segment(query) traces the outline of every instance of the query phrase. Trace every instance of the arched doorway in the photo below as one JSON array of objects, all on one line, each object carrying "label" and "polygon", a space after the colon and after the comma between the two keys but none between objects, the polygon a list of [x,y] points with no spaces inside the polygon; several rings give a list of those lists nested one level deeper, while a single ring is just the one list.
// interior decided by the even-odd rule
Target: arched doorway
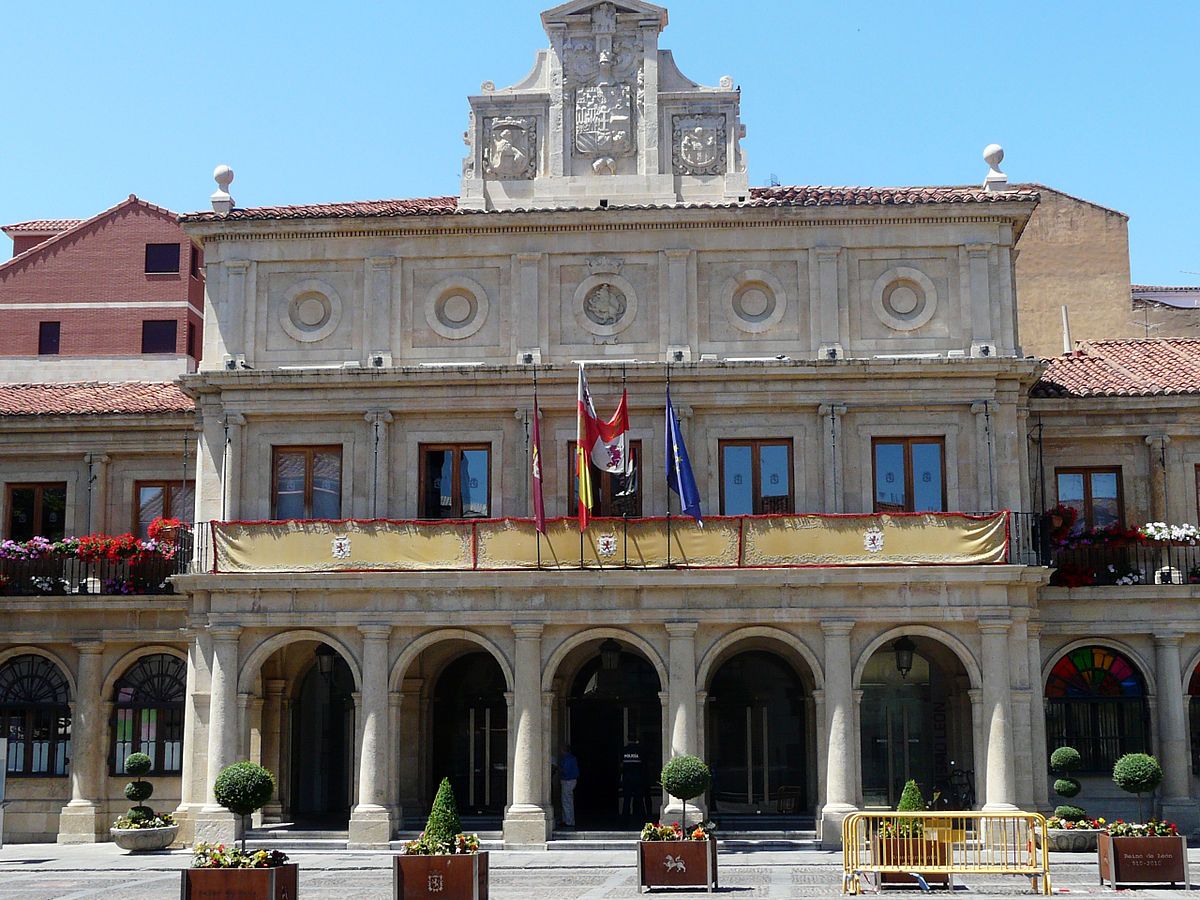
[{"label": "arched doorway", "polygon": [[[562,742],[570,745],[579,763],[580,775],[575,793],[576,822],[579,830],[638,826],[658,816],[659,797],[650,791],[662,767],[662,708],[659,677],[651,663],[627,646],[611,638],[587,644],[577,658],[578,667],[570,681]],[[643,787],[627,800],[632,813],[622,815],[622,760],[626,750],[636,743],[644,772]]]},{"label": "arched doorway", "polygon": [[1200,777],[1200,664],[1198,664],[1190,676],[1188,688],[1188,713],[1191,760],[1191,769],[1193,777]]},{"label": "arched doorway", "polygon": [[714,777],[710,795],[711,809],[725,827],[744,815],[806,815],[813,807],[809,783],[810,746],[808,702],[812,694],[792,664],[774,652],[754,649],[736,653],[721,664],[712,677],[708,691],[706,733],[707,753]]},{"label": "arched doorway", "polygon": [[504,674],[494,657],[489,652],[475,651],[456,658],[447,665],[438,677],[433,697],[432,733],[432,759],[429,804],[442,777],[449,777],[462,814],[497,820],[502,815],[507,799],[507,748],[508,740],[506,686]]},{"label": "arched doorway", "polygon": [[297,821],[319,826],[344,828],[349,819],[352,796],[354,740],[355,736],[354,679],[349,667],[336,650],[326,644],[318,644],[312,654],[306,671],[302,674],[292,707],[293,748],[292,763],[292,814]]},{"label": "arched doorway", "polygon": [[926,800],[944,808],[974,808],[977,804],[973,755],[972,721],[968,674],[957,656],[944,645],[927,636],[903,636],[878,649],[866,663],[860,682],[862,700],[860,709],[862,793],[865,808],[895,808],[907,780],[916,780]]}]

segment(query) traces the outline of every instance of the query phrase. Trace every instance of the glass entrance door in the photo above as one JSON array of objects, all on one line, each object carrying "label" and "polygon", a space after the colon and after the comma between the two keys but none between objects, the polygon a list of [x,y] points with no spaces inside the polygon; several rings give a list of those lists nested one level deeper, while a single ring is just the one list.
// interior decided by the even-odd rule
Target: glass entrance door
[{"label": "glass entrance door", "polygon": [[462,760],[467,788],[465,799],[466,808],[476,812],[492,811],[503,806],[506,795],[506,772],[507,730],[504,717],[505,710],[487,706],[473,706],[468,709],[465,723],[468,736],[467,747],[467,758]]},{"label": "glass entrance door", "polygon": [[929,745],[928,701],[921,696],[920,685],[910,685],[888,691],[883,696],[869,697],[864,693],[862,712],[863,742],[863,784],[864,802],[867,807],[895,808],[906,782],[914,778],[927,798],[932,784],[932,749]]}]

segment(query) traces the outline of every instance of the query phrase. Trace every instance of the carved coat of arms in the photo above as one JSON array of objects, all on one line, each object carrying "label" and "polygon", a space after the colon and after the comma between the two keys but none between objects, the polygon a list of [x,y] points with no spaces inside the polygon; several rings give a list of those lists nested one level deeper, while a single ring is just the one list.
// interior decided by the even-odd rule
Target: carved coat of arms
[{"label": "carved coat of arms", "polygon": [[693,175],[716,175],[725,173],[727,156],[725,117],[720,115],[675,116],[673,121],[674,129],[674,174]]},{"label": "carved coat of arms", "polygon": [[597,84],[581,86],[576,89],[575,116],[575,140],[577,153],[587,156],[609,157],[627,155],[636,151],[633,126],[632,91],[630,85],[602,82]]},{"label": "carved coat of arms", "polygon": [[500,179],[532,179],[536,173],[536,119],[524,117],[508,117],[485,120],[483,165],[486,175]]}]

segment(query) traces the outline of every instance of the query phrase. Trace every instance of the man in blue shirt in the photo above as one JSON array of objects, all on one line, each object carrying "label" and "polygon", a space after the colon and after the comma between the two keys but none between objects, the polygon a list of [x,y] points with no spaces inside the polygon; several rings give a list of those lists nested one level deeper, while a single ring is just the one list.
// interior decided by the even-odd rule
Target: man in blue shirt
[{"label": "man in blue shirt", "polygon": [[563,745],[559,767],[560,789],[562,812],[562,822],[565,829],[575,829],[574,791],[579,777],[579,764],[569,745]]}]

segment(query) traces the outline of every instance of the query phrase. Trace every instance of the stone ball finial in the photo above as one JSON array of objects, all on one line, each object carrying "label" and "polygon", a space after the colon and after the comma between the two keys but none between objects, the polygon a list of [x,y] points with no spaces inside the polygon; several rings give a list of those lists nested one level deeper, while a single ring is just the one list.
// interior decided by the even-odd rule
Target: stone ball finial
[{"label": "stone ball finial", "polygon": [[999,144],[993,143],[985,147],[983,153],[983,159],[993,171],[999,171],[999,166],[1002,162],[1005,154],[1003,149]]},{"label": "stone ball finial", "polygon": [[496,92],[496,85],[494,81],[490,80],[486,80],[481,83],[481,90],[486,93]]},{"label": "stone ball finial", "polygon": [[228,190],[230,185],[234,179],[234,171],[227,165],[219,165],[214,169],[213,176],[218,188],[210,197],[213,210],[219,213],[229,213],[234,207],[234,200]]}]

